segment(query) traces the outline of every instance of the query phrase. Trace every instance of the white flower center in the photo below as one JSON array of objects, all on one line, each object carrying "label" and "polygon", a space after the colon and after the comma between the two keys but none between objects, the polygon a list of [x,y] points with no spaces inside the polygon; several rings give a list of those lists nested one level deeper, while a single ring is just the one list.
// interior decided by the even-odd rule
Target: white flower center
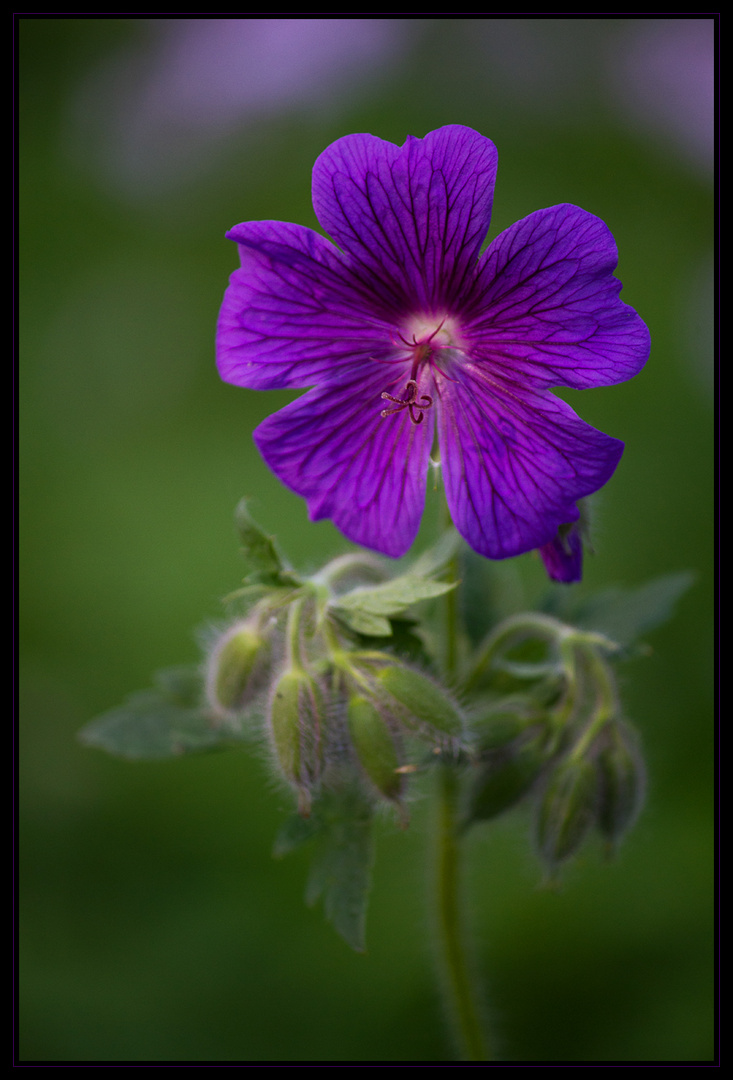
[{"label": "white flower center", "polygon": [[413,317],[406,322],[397,336],[408,352],[408,358],[411,363],[411,373],[404,389],[404,397],[396,397],[386,391],[382,392],[382,399],[391,401],[396,407],[382,410],[380,415],[384,418],[407,409],[412,423],[417,425],[422,422],[424,414],[434,404],[431,395],[420,393],[419,383],[422,371],[427,367],[434,381],[437,374],[449,378],[444,369],[449,365],[451,348],[457,346],[458,330],[455,320],[447,315],[442,317],[420,315]]}]

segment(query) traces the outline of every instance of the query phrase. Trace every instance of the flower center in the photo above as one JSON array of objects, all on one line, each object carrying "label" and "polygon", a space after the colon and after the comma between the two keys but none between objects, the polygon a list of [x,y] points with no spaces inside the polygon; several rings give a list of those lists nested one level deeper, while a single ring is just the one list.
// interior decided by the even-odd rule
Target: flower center
[{"label": "flower center", "polygon": [[419,316],[412,319],[404,328],[404,332],[397,335],[401,344],[409,350],[408,357],[411,363],[410,377],[405,386],[404,397],[396,397],[386,391],[382,392],[381,397],[394,403],[396,407],[381,410],[381,417],[387,417],[408,408],[410,419],[416,425],[422,422],[425,413],[433,404],[433,398],[426,394],[419,395],[419,380],[422,369],[429,366],[434,376],[433,368],[447,379],[448,377],[435,361],[435,354],[453,345],[454,328],[449,317],[445,316],[436,323],[436,319]]}]

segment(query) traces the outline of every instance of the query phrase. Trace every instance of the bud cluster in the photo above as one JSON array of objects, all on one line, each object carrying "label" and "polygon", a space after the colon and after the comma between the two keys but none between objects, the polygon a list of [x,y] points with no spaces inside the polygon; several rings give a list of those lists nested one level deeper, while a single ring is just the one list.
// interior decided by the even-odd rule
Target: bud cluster
[{"label": "bud cluster", "polygon": [[[569,627],[547,616],[532,614],[508,620],[493,633],[468,680],[485,687],[513,685],[515,693],[496,695],[478,716],[476,765],[467,808],[467,822],[489,819],[507,810],[532,793],[534,797],[535,834],[539,853],[551,873],[576,852],[594,827],[613,849],[636,819],[643,800],[646,774],[635,731],[620,715],[614,677],[606,656],[615,648],[606,638]],[[540,641],[544,646],[542,660],[529,663],[516,657],[530,652]]]},{"label": "bud cluster", "polygon": [[[363,648],[363,639],[341,619],[337,605],[345,603],[324,571],[316,579],[298,581],[297,587],[265,589],[247,615],[220,635],[209,654],[206,683],[208,703],[214,717],[236,722],[258,711],[265,714],[267,735],[277,772],[296,790],[300,814],[307,816],[315,794],[333,782],[341,783],[345,769],[356,772],[374,799],[396,806],[403,821],[407,779],[425,761],[447,751],[453,755],[464,734],[464,718],[456,701],[435,679],[391,654]],[[348,616],[353,622],[354,610],[348,609]]]}]

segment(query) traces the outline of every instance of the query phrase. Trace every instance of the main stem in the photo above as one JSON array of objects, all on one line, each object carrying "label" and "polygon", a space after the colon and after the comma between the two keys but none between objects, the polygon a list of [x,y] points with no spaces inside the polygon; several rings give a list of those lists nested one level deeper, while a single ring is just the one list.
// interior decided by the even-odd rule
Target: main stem
[{"label": "main stem", "polygon": [[460,855],[457,822],[459,779],[455,767],[441,764],[439,772],[439,807],[437,884],[438,924],[446,993],[448,998],[449,1011],[454,1019],[463,1059],[470,1061],[487,1061],[489,1057],[480,1016],[475,983],[468,962],[465,937],[462,930],[460,895]]},{"label": "main stem", "polygon": [[[436,880],[438,934],[448,1011],[454,1022],[463,1060],[487,1061],[489,1056],[481,1018],[477,989],[468,959],[467,943],[462,923],[460,838],[458,829],[460,778],[457,766],[444,762],[438,769],[438,822]],[[448,679],[455,679],[458,666],[458,590],[454,589],[446,595],[445,604],[444,668]],[[458,579],[457,559],[450,566],[453,581]]]}]

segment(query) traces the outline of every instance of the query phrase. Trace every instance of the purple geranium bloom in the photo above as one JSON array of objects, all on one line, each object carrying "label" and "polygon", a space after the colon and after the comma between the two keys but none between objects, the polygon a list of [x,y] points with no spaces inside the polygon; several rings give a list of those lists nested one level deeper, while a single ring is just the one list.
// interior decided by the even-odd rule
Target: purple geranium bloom
[{"label": "purple geranium bloom", "polygon": [[311,519],[330,518],[350,540],[394,557],[405,554],[417,534],[424,505],[427,473],[436,427],[447,499],[455,527],[478,553],[498,560],[553,543],[560,527],[578,520],[577,500],[606,484],[622,454],[623,444],[585,424],[549,387],[585,388],[618,383],[638,373],[649,353],[649,332],[635,311],[620,301],[616,246],[604,222],[571,204],[536,211],[498,236],[479,258],[490,220],[497,161],[494,143],[469,128],[450,125],[400,147],[366,134],[346,136],[325,149],[313,168],[313,204],[320,223],[339,247],[306,227],[271,221],[243,223],[226,234],[239,244],[242,267],[232,275],[218,323],[218,365],[224,380],[252,389],[314,388],[259,425],[253,436],[268,466],[308,503]]}]

